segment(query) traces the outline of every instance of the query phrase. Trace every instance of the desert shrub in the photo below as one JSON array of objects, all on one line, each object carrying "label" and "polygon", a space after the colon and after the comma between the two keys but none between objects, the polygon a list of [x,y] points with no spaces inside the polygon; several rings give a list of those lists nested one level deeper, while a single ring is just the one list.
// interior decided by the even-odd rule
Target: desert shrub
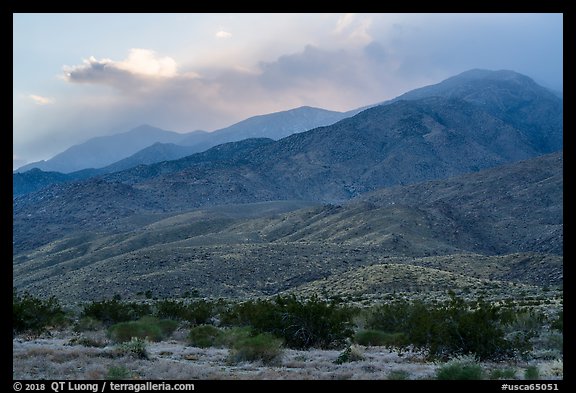
[{"label": "desert shrub", "polygon": [[118,352],[123,355],[127,355],[139,359],[148,359],[149,357],[147,349],[147,345],[145,340],[137,337],[132,337],[129,341],[121,343],[118,347]]},{"label": "desert shrub", "polygon": [[144,316],[151,314],[151,309],[149,305],[145,304],[140,304],[128,302],[122,302],[117,297],[110,300],[106,300],[95,302],[85,305],[81,314],[81,318],[89,317],[101,321],[107,326],[112,325],[116,323],[136,320]]},{"label": "desert shrub", "polygon": [[145,317],[137,321],[121,322],[111,326],[108,331],[111,339],[116,342],[125,342],[134,338],[147,339],[151,341],[160,341],[171,334],[177,328],[177,322],[169,320],[159,320],[153,317]]},{"label": "desert shrub", "polygon": [[282,341],[271,334],[267,333],[261,333],[255,336],[244,337],[239,339],[234,343],[229,355],[228,359],[230,363],[237,363],[245,361],[251,362],[260,361],[267,365],[274,365],[279,363],[283,352],[282,347]]},{"label": "desert shrub", "polygon": [[368,346],[384,346],[392,348],[402,348],[408,345],[408,339],[405,333],[390,333],[378,330],[361,330],[355,334],[354,341],[358,344]]},{"label": "desert shrub", "polygon": [[159,318],[167,318],[177,320],[187,321],[194,325],[208,324],[214,313],[214,307],[209,301],[201,300],[188,304],[172,300],[163,300],[156,303],[155,308],[155,315]]},{"label": "desert shrub", "polygon": [[326,348],[331,348],[343,345],[347,339],[353,335],[352,324],[353,310],[339,306],[332,302],[322,302],[316,296],[305,302],[298,301],[295,297],[277,297],[276,302],[281,312],[278,326],[272,332],[285,340],[286,345],[291,348],[304,349],[313,347]]},{"label": "desert shrub", "polygon": [[272,316],[278,312],[278,307],[274,302],[267,300],[251,300],[242,303],[232,304],[221,312],[220,317],[222,325],[229,326],[257,326],[261,328],[265,328],[272,329],[275,322],[270,320],[269,317]]},{"label": "desert shrub", "polygon": [[524,379],[529,380],[537,380],[541,377],[540,376],[539,370],[537,366],[531,365],[533,366],[529,366],[525,371],[524,375]]},{"label": "desert shrub", "polygon": [[446,359],[452,356],[471,354],[478,356],[482,360],[491,359],[495,360],[513,356],[517,353],[527,353],[531,348],[530,339],[534,336],[533,332],[524,331],[514,334],[510,334],[504,329],[514,321],[514,313],[509,310],[503,310],[498,307],[480,300],[468,304],[462,299],[457,297],[452,293],[449,301],[442,304],[429,305],[421,301],[409,302],[403,301],[382,305],[376,308],[367,320],[367,328],[378,330],[390,333],[404,333],[408,340],[398,343],[400,348],[410,346],[417,350],[427,351],[429,358],[438,359]]},{"label": "desert shrub", "polygon": [[107,343],[106,341],[101,339],[92,337],[81,336],[79,337],[75,337],[69,340],[69,345],[81,345],[85,347],[94,347],[101,348],[106,347]]},{"label": "desert shrub", "polygon": [[489,379],[492,380],[511,380],[516,378],[516,370],[512,368],[506,368],[504,369],[495,369],[490,372]]},{"label": "desert shrub", "polygon": [[109,328],[109,335],[112,340],[116,342],[125,342],[129,341],[133,338],[149,339],[151,341],[160,341],[162,336],[160,328],[156,325],[142,323],[138,321],[131,321],[127,322],[122,322],[114,325]]},{"label": "desert shrub", "polygon": [[188,319],[188,306],[182,302],[171,300],[162,300],[155,303],[155,310],[154,315],[159,318],[168,319],[179,320],[183,321]]},{"label": "desert shrub", "polygon": [[324,302],[315,297],[305,301],[300,301],[294,296],[278,296],[272,301],[265,300],[251,301],[235,305],[221,314],[223,324],[242,326],[250,326],[257,332],[267,332],[283,339],[287,347],[297,349],[305,349],[313,347],[324,348],[330,348],[342,346],[353,334],[352,323],[353,310],[339,305],[333,302]]},{"label": "desert shrub", "polygon": [[449,361],[438,369],[436,373],[436,379],[441,380],[480,380],[484,378],[484,373],[481,367],[475,359],[470,357],[460,357]]},{"label": "desert shrub", "polygon": [[124,366],[110,366],[110,367],[106,376],[105,377],[106,380],[123,380],[130,379],[130,371]]},{"label": "desert shrub", "polygon": [[61,326],[67,323],[66,316],[64,311],[55,297],[51,297],[45,300],[39,299],[25,292],[22,296],[18,295],[15,289],[13,291],[13,320],[12,324],[13,328],[13,334],[17,334],[26,331],[30,331],[36,334],[43,332],[47,327],[54,326]]},{"label": "desert shrub", "polygon": [[150,317],[145,317],[142,319],[150,319],[151,321],[155,320],[161,331],[164,339],[172,335],[172,333],[176,330],[178,326],[178,322],[173,320],[167,319],[160,319],[160,320]]},{"label": "desert shrub", "polygon": [[209,324],[211,319],[213,315],[213,306],[210,302],[203,300],[199,300],[188,305],[188,316],[186,320],[193,324],[197,325],[204,324]]},{"label": "desert shrub", "polygon": [[188,340],[189,344],[196,347],[205,348],[216,346],[222,342],[221,338],[224,334],[219,329],[211,325],[200,325],[191,328],[188,336]]},{"label": "desert shrub", "polygon": [[178,320],[186,320],[186,312],[187,308],[184,303],[172,300],[162,300],[156,302],[154,306],[154,315],[159,318]]},{"label": "desert shrub", "polygon": [[241,340],[255,335],[251,327],[245,327],[233,327],[220,329],[220,335],[217,341],[217,345],[223,347],[232,348],[236,342]]},{"label": "desert shrub", "polygon": [[340,353],[338,357],[334,362],[336,364],[341,364],[349,362],[364,360],[365,358],[364,356],[358,348],[354,346],[349,345]]},{"label": "desert shrub", "polygon": [[510,321],[509,326],[505,329],[510,332],[523,332],[530,333],[535,332],[540,330],[544,324],[546,320],[545,315],[535,310],[521,310],[515,312],[509,309],[508,313],[509,313],[508,317]]}]

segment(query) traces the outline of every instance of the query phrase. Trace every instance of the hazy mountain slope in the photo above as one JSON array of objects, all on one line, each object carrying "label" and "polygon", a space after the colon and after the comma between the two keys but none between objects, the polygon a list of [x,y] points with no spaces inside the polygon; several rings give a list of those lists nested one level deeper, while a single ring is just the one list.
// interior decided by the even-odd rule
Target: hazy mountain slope
[{"label": "hazy mountain slope", "polygon": [[199,143],[192,138],[186,138],[179,143],[183,145],[195,145],[199,152],[222,143],[237,141],[249,138],[268,138],[276,140],[283,138],[292,134],[309,130],[321,126],[329,125],[351,115],[351,114],[310,107],[308,105],[294,109],[251,117],[228,127],[211,132],[204,141]]},{"label": "hazy mountain slope", "polygon": [[120,181],[131,184],[142,183],[151,178],[166,176],[174,176],[178,177],[181,171],[192,170],[199,168],[203,171],[214,171],[232,169],[246,163],[246,158],[251,152],[255,151],[264,146],[274,143],[273,139],[263,138],[251,138],[236,142],[231,142],[219,145],[200,153],[193,154],[177,160],[161,162],[149,165],[142,165],[122,171],[104,175],[102,178],[108,181]]},{"label": "hazy mountain slope", "polygon": [[352,111],[344,113],[309,107],[301,107],[290,110],[252,117],[228,127],[200,135],[196,133],[184,137],[177,145],[157,143],[144,149],[125,159],[103,168],[103,172],[109,173],[131,168],[143,164],[151,164],[163,161],[176,160],[189,155],[205,151],[215,146],[231,142],[241,141],[245,139],[264,138],[277,140],[289,135],[309,130],[319,126],[331,124],[337,121],[350,116],[356,112]]},{"label": "hazy mountain slope", "polygon": [[197,148],[193,146],[184,146],[171,143],[163,143],[157,142],[152,145],[145,148],[128,157],[102,168],[102,173],[109,173],[116,172],[132,168],[141,165],[146,165],[164,161],[170,161],[179,159],[198,152]]},{"label": "hazy mountain slope", "polygon": [[438,84],[424,87],[410,91],[393,100],[409,100],[420,99],[433,96],[440,96],[448,98],[458,98],[483,108],[493,115],[507,122],[520,130],[534,148],[544,153],[556,151],[562,148],[563,108],[562,99],[548,89],[538,85],[530,77],[508,70],[492,71],[476,69],[461,73]]},{"label": "hazy mountain slope", "polygon": [[267,143],[248,150],[237,150],[237,145],[226,144],[209,152],[233,150],[235,154],[216,162],[206,160],[204,155],[194,155],[177,161],[155,164],[109,175],[104,179],[127,182],[152,194],[169,210],[232,203],[242,203],[268,200],[299,199],[327,202],[342,201],[359,194],[381,187],[452,176],[535,156],[539,153],[530,147],[518,130],[465,102],[434,97],[418,101],[405,101],[373,108],[330,126],[292,135],[274,143]]},{"label": "hazy mountain slope", "polygon": [[540,153],[530,146],[518,130],[472,105],[460,100],[451,100],[435,97],[416,101],[403,101],[366,110],[355,116],[332,125],[288,137],[254,152],[251,161],[273,181],[281,179],[280,185],[304,198],[331,201],[343,200],[377,188],[399,184],[407,184],[431,179],[448,177],[535,156]]},{"label": "hazy mountain slope", "polygon": [[62,152],[50,159],[42,162],[28,164],[18,169],[18,172],[24,172],[33,168],[37,168],[47,171],[55,171],[64,173],[68,173],[88,168],[100,168],[106,166],[131,155],[144,148],[157,142],[172,143],[178,142],[182,139],[183,135],[178,133],[145,125],[136,128],[124,133],[93,138],[81,144],[75,145]]},{"label": "hazy mountain slope", "polygon": [[[187,155],[204,151],[219,144],[251,138],[265,138],[278,139],[294,133],[309,130],[316,127],[333,123],[351,115],[353,111],[344,113],[309,107],[301,107],[285,111],[252,117],[228,127],[211,132],[197,131],[183,134],[143,125],[125,133],[93,138],[84,143],[72,146],[49,160],[28,164],[19,168],[16,172],[24,172],[33,168],[68,173],[88,168],[104,168],[102,172],[112,172],[129,168],[138,165],[178,159]],[[186,147],[159,146],[155,143],[182,145]]]}]

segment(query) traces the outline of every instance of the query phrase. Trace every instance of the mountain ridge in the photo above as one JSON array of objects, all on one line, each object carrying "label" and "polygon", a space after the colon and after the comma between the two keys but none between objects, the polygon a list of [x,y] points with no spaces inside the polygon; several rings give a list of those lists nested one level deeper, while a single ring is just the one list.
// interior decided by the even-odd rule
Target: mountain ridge
[{"label": "mountain ridge", "polygon": [[[356,269],[383,269],[406,266],[396,273],[434,270],[469,277],[474,280],[508,280],[529,285],[562,285],[562,153],[558,152],[453,178],[379,190],[341,205],[297,204],[280,202],[194,210],[184,213],[149,215],[147,221],[143,218],[129,231],[89,231],[85,227],[67,231],[43,247],[15,252],[14,269],[15,286],[36,293],[68,299],[94,300],[113,292],[129,298],[148,288],[160,297],[181,296],[188,288],[195,288],[204,296],[266,296],[285,291],[306,292],[313,288],[337,286],[346,275],[356,275]],[[492,237],[485,235],[494,228],[499,228]],[[381,288],[400,290],[394,285]],[[131,196],[121,190],[128,201]],[[104,182],[100,187],[113,187]],[[480,226],[487,233],[477,232]]]},{"label": "mountain ridge", "polygon": [[[227,127],[210,132],[204,131],[194,131],[186,133],[179,133],[145,125],[139,126],[126,132],[105,136],[94,137],[83,143],[72,146],[48,160],[31,163],[18,168],[15,172],[20,173],[36,167],[45,171],[56,171],[67,174],[85,169],[97,169],[104,173],[126,168],[127,163],[137,161],[139,156],[145,156],[149,163],[161,161],[165,158],[171,160],[179,158],[182,151],[191,154],[204,151],[219,144],[250,138],[264,137],[278,139],[296,132],[300,132],[337,121],[353,112],[339,112],[307,106],[266,114],[253,116]],[[161,155],[163,151],[155,151],[154,145],[159,142],[175,144],[185,147],[172,149],[176,154],[170,156],[164,148],[164,157],[154,159],[154,155]],[[110,151],[109,146],[113,146],[117,151]],[[137,162],[137,164],[144,164],[148,162]]]}]

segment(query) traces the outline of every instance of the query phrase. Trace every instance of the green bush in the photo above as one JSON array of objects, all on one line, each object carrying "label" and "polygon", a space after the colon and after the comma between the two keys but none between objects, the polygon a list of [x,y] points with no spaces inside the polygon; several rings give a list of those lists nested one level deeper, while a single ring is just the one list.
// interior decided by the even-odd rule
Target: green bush
[{"label": "green bush", "polygon": [[13,291],[13,320],[12,324],[13,328],[13,335],[27,331],[39,334],[43,332],[47,327],[54,326],[60,326],[66,324],[66,320],[65,313],[55,297],[51,297],[45,300],[42,300],[26,293],[20,297],[15,289]]},{"label": "green bush", "polygon": [[153,317],[145,317],[137,321],[121,322],[111,326],[108,331],[111,339],[116,342],[124,342],[129,341],[133,338],[147,339],[155,342],[160,341],[171,334],[177,328],[177,322],[169,320],[159,320]]},{"label": "green bush", "polygon": [[255,335],[251,327],[245,327],[236,327],[226,328],[220,329],[220,335],[217,341],[217,345],[223,347],[232,348],[236,342],[241,340]]},{"label": "green bush", "polygon": [[133,337],[127,342],[121,343],[118,348],[119,354],[127,355],[139,359],[147,359],[149,358],[146,341],[140,338]]},{"label": "green bush", "polygon": [[409,344],[408,339],[405,333],[390,333],[378,330],[361,330],[355,334],[354,338],[354,342],[361,345],[368,346],[383,346],[391,348],[403,348]]},{"label": "green bush", "polygon": [[436,379],[441,380],[480,380],[484,378],[484,373],[480,365],[476,361],[463,357],[465,358],[457,358],[448,362],[437,370],[436,375]]},{"label": "green bush", "polygon": [[164,300],[156,303],[155,308],[156,308],[155,315],[160,318],[167,318],[177,320],[187,321],[194,325],[208,324],[214,315],[214,307],[209,301],[201,300],[188,304],[172,300]]},{"label": "green bush", "polygon": [[287,347],[297,349],[305,349],[313,347],[324,348],[333,348],[343,346],[346,340],[353,335],[352,322],[353,310],[340,306],[333,302],[328,303],[313,297],[306,301],[300,301],[294,296],[277,296],[274,301],[262,300],[250,301],[233,306],[221,314],[223,324],[241,326],[250,326],[257,332],[267,332],[283,339]]},{"label": "green bush", "polygon": [[211,325],[200,325],[190,329],[190,332],[188,336],[188,340],[189,344],[196,347],[205,348],[217,346],[222,342],[221,338],[223,335],[221,331],[217,328]]},{"label": "green bush", "polygon": [[531,334],[541,329],[545,322],[546,318],[544,314],[535,310],[521,310],[516,312],[508,311],[508,318],[510,321],[509,325],[506,330],[509,332],[518,332],[529,333]]},{"label": "green bush", "polygon": [[159,318],[167,319],[180,320],[187,320],[188,314],[187,316],[188,309],[187,305],[181,302],[176,301],[172,300],[162,300],[155,303],[155,310],[154,315]]},{"label": "green bush", "polygon": [[112,366],[108,369],[108,373],[105,377],[106,380],[123,380],[130,379],[130,371],[124,366]]},{"label": "green bush", "polygon": [[235,342],[230,352],[228,359],[230,363],[237,363],[246,361],[250,362],[259,361],[267,365],[276,365],[280,363],[281,357],[283,352],[282,347],[282,341],[271,334],[266,333],[262,333],[255,336],[241,338]]},{"label": "green bush", "polygon": [[129,303],[121,302],[118,298],[114,298],[111,300],[106,300],[98,302],[93,302],[85,306],[81,314],[81,318],[89,317],[103,322],[107,327],[117,323],[135,320],[147,315],[151,314],[150,306],[146,304]]},{"label": "green bush", "polygon": [[533,365],[534,366],[530,366],[525,370],[524,377],[527,380],[538,380],[540,376],[540,375],[538,367]]},{"label": "green bush", "polygon": [[490,359],[497,360],[528,352],[531,348],[530,339],[534,336],[533,332],[522,331],[510,336],[504,328],[515,322],[515,314],[509,310],[505,310],[481,300],[469,303],[451,293],[451,299],[445,303],[432,305],[419,301],[411,302],[401,301],[380,306],[368,317],[367,324],[368,329],[379,330],[390,333],[404,333],[408,340],[395,344],[401,344],[400,348],[411,346],[417,350],[427,351],[429,359],[446,359],[451,356],[474,354],[482,360]]},{"label": "green bush", "polygon": [[494,380],[511,380],[516,379],[516,370],[512,368],[507,368],[503,369],[497,369],[493,370],[490,374],[489,379]]},{"label": "green bush", "polygon": [[173,320],[167,319],[161,319],[159,320],[152,317],[145,317],[142,319],[148,319],[151,321],[156,321],[156,322],[160,329],[164,338],[171,336],[173,332],[177,329],[178,325],[178,322]]},{"label": "green bush", "polygon": [[270,316],[272,316],[278,312],[278,307],[274,302],[267,300],[251,300],[246,302],[229,305],[229,307],[223,310],[220,315],[222,325],[229,326],[249,326],[269,329],[273,329],[276,322],[269,319]]}]

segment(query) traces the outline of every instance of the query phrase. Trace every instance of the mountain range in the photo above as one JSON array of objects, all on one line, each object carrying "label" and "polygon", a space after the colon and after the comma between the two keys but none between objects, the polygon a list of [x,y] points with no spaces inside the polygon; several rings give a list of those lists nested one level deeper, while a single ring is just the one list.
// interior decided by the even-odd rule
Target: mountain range
[{"label": "mountain range", "polygon": [[73,146],[49,160],[31,163],[18,168],[15,172],[22,173],[34,168],[49,171],[68,173],[89,169],[100,169],[99,173],[107,173],[129,168],[136,165],[176,159],[205,150],[222,143],[257,137],[264,137],[276,140],[295,133],[330,124],[356,113],[358,111],[339,112],[305,106],[290,110],[252,117],[228,127],[211,132],[197,131],[186,133],[178,133],[144,125],[123,133],[93,138],[81,144]]},{"label": "mountain range", "polygon": [[[558,285],[562,284],[563,227],[562,100],[525,76],[509,71],[473,70],[356,113],[325,113],[300,107],[310,114],[305,123],[343,116],[341,121],[296,133],[288,126],[300,118],[283,111],[275,117],[287,125],[274,132],[265,129],[266,116],[246,120],[246,128],[217,132],[227,142],[178,159],[145,164],[137,160],[108,169],[62,174],[32,171],[15,175],[13,206],[14,284],[34,292],[78,299],[102,296],[113,291],[129,296],[150,287],[166,296],[180,295],[186,287],[195,286],[208,296],[264,295],[304,288],[314,288],[318,279],[337,283],[339,274],[382,264],[389,257],[397,263],[458,273],[456,260],[474,260],[473,254],[493,269],[474,270],[475,279],[510,280],[528,285]],[[148,149],[165,152],[165,159],[175,152],[188,153],[181,145],[156,144]],[[241,134],[250,138],[230,142]],[[90,286],[90,294],[80,292]]]},{"label": "mountain range", "polygon": [[[50,160],[26,165],[16,171],[13,190],[15,196],[32,191],[50,183],[85,178],[100,174],[116,172],[137,166],[178,159],[223,143],[254,137],[264,137],[277,140],[289,135],[319,126],[331,124],[360,112],[371,106],[342,113],[307,107],[253,117],[226,128],[209,133],[200,131],[184,134],[179,134],[147,126],[141,126],[127,133],[95,138],[83,144],[74,146]],[[550,91],[537,85],[528,77],[509,71],[472,70],[450,78],[438,84],[411,91],[380,105],[385,105],[401,100],[414,100],[431,97],[440,97],[463,100],[476,106],[520,130],[536,151],[551,152],[560,149],[562,145],[562,100]],[[31,167],[52,171],[65,172],[68,176],[48,174],[40,181],[41,173],[26,174]],[[111,157],[120,159],[115,162]]]}]

